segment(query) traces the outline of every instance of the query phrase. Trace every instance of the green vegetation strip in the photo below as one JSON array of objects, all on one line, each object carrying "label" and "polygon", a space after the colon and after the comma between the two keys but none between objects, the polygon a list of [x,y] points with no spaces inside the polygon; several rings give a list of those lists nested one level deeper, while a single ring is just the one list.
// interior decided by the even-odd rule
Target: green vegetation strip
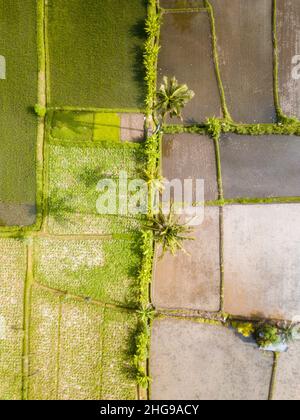
[{"label": "green vegetation strip", "polygon": [[280,357],[280,354],[278,353],[274,353],[274,358],[273,369],[272,374],[270,387],[269,400],[271,400],[272,401],[274,399],[276,384],[277,377],[278,365]]},{"label": "green vegetation strip", "polygon": [[[136,334],[134,355],[133,359],[134,375],[137,383],[141,388],[149,389],[151,381],[149,369],[150,339],[151,341],[151,324],[154,314],[151,304],[150,295],[150,290],[153,272],[154,250],[154,241],[152,230],[145,230],[143,233],[143,243],[142,248],[143,258],[141,268],[139,274],[139,284],[140,288],[139,303],[140,309],[138,326]],[[156,0],[149,0],[148,9],[148,15],[146,25],[146,32],[148,37],[145,44],[144,61],[146,72],[147,93],[146,102],[146,111],[150,126],[153,119],[153,114],[156,97],[157,71],[158,54],[160,49],[159,42],[161,19],[161,13],[158,9]],[[162,134],[153,134],[148,137],[145,147],[145,152],[147,160],[144,173],[149,183],[149,217],[151,217],[153,212],[152,205],[152,182],[159,176],[161,155],[161,148]]]},{"label": "green vegetation strip", "polygon": [[145,80],[147,88],[146,102],[146,113],[149,118],[151,117],[153,112],[155,101],[156,96],[157,80],[157,74],[158,56],[160,48],[159,43],[160,32],[161,24],[161,20],[162,16],[160,11],[158,11],[157,7],[156,0],[149,0],[148,5],[148,13],[145,27],[146,31],[147,37],[144,48],[144,66],[146,71]]},{"label": "green vegetation strip", "polygon": [[212,138],[218,138],[223,133],[232,133],[240,135],[260,136],[263,135],[293,135],[300,136],[300,122],[289,119],[275,124],[237,124],[225,119],[209,118],[205,124],[199,125],[194,125],[186,126],[177,124],[175,125],[165,125],[163,129],[165,134],[176,134],[187,133],[204,135],[205,134],[211,135]]},{"label": "green vegetation strip", "polygon": [[232,199],[228,199],[213,201],[208,201],[204,203],[207,206],[222,206],[240,204],[240,205],[257,204],[274,204],[295,203],[299,203],[300,201],[300,197],[270,197],[268,198],[244,198]]}]

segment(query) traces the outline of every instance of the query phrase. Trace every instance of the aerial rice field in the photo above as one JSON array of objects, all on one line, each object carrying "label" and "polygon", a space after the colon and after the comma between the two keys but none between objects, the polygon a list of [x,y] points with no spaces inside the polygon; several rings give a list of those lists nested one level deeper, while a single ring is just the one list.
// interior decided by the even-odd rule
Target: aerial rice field
[{"label": "aerial rice field", "polygon": [[37,101],[37,80],[38,70],[37,66],[36,7],[36,0],[18,0],[12,1],[0,0],[0,9],[1,22],[0,29],[0,54],[5,60],[4,78],[0,80],[0,116],[1,138],[0,161],[0,226],[7,225],[29,225],[34,223],[35,217],[35,203],[36,185],[35,158],[37,127],[37,120],[33,111],[34,106]]},{"label": "aerial rice field", "polygon": [[[0,0],[0,118],[1,135],[0,176],[0,400],[122,400],[178,398],[247,399],[296,398],[300,391],[298,346],[278,359],[278,354],[259,351],[255,342],[234,333],[232,318],[247,320],[239,329],[249,330],[257,322],[289,322],[299,310],[298,270],[299,252],[299,173],[298,166],[300,122],[286,118],[280,110],[278,94],[288,115],[297,115],[298,99],[290,89],[297,83],[288,84],[290,58],[297,46],[296,0],[184,0],[13,0]],[[122,171],[129,180],[142,179],[149,184],[161,176],[171,179],[205,179],[205,220],[186,248],[187,253],[158,259],[149,225],[152,208],[147,206],[147,214],[102,214],[97,208],[100,192],[99,181],[115,182],[117,196],[116,204],[130,208],[119,178]],[[163,134],[149,127],[154,111],[155,91],[164,74],[177,77],[197,94],[184,110],[184,121],[174,120],[175,125],[165,125]],[[291,22],[291,32],[287,34],[283,22]],[[158,19],[159,4],[164,9],[162,19]],[[148,12],[148,18],[146,43],[145,19]],[[39,70],[39,90],[37,86],[37,66]],[[278,10],[277,27],[274,13]]]}]

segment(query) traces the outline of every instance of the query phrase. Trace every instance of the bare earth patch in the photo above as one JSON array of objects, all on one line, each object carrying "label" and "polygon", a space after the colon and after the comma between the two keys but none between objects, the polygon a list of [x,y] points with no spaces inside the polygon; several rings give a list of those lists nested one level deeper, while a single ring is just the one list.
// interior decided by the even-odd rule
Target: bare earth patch
[{"label": "bare earth patch", "polygon": [[239,315],[251,318],[253,317],[283,319],[291,320],[300,313],[300,285],[299,281],[300,271],[299,267],[300,253],[299,241],[300,233],[300,204],[280,204],[276,205],[229,206],[224,208],[224,231],[225,311],[233,315]]},{"label": "bare earth patch", "polygon": [[156,307],[160,308],[177,309],[190,309],[206,311],[218,311],[220,308],[220,251],[219,247],[220,241],[219,214],[219,209],[206,207],[204,223],[190,236],[195,237],[196,241],[185,241],[184,247],[188,255],[182,252],[178,252],[175,257],[168,253],[160,261],[157,257],[153,287],[153,301]]},{"label": "bare earth patch", "polygon": [[298,342],[292,345],[287,353],[281,355],[278,363],[277,380],[276,382],[274,400],[282,400],[295,401],[299,400],[300,390],[300,343]]},{"label": "bare earth patch", "polygon": [[223,81],[228,108],[234,120],[242,123],[275,122],[276,116],[273,94],[273,55],[272,32],[272,0],[211,0],[215,16],[221,76]]},{"label": "bare earth patch", "polygon": [[179,135],[165,135],[163,139],[163,176],[169,180],[180,179],[182,182],[186,179],[204,179],[205,195],[205,200],[217,200],[218,194],[216,160],[214,144],[213,140],[207,136],[203,136],[191,134],[181,134]]},{"label": "bare earth patch", "polygon": [[136,142],[140,142],[144,141],[145,137],[145,131],[144,126],[145,122],[145,118],[143,114],[132,114],[126,113],[128,114],[121,114],[121,140],[123,141]]},{"label": "bare earth patch", "polygon": [[[300,117],[300,79],[295,79],[293,76],[293,71],[297,64],[299,64],[299,58],[293,63],[293,57],[300,54],[300,2],[297,0],[277,0],[277,28],[279,55],[279,89],[281,105],[282,110],[286,115]],[[299,70],[295,72],[299,75]]]},{"label": "bare earth patch", "polygon": [[300,137],[296,136],[241,136],[233,134],[222,135],[220,144],[221,152],[222,175],[225,198],[255,198],[300,196],[300,168],[299,164],[300,156]]},{"label": "bare earth patch", "polygon": [[254,344],[246,344],[232,331],[223,327],[205,325],[188,321],[179,321],[175,319],[167,319],[154,322],[151,349],[151,372],[153,376],[152,399],[167,400],[264,400],[268,399],[273,360],[273,356],[259,351]]},{"label": "bare earth patch", "polygon": [[[189,104],[183,109],[183,114],[185,123],[204,122],[208,117],[217,116],[221,117],[221,107],[219,91],[216,77],[213,59],[210,22],[208,13],[205,10],[197,13],[168,13],[163,16],[163,24],[161,30],[161,47],[158,64],[159,72],[159,82],[162,80],[163,76],[176,77],[180,83],[185,83],[195,92],[195,96]],[[181,122],[176,119],[175,122]]]}]

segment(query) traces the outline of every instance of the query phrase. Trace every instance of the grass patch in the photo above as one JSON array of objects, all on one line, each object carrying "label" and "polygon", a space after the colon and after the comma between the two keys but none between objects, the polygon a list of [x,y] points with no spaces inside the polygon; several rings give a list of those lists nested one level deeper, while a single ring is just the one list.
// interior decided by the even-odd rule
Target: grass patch
[{"label": "grass patch", "polygon": [[26,272],[26,260],[25,247],[23,242],[17,240],[7,239],[0,239],[0,280],[1,284],[0,293],[0,358],[1,362],[0,367],[0,400],[18,400],[22,399],[22,365],[23,343],[23,305],[24,287]]},{"label": "grass patch", "polygon": [[142,67],[142,50],[145,37],[143,28],[146,15],[146,0],[104,0],[98,1],[88,0],[84,3],[80,0],[65,1],[61,0],[49,0],[48,5],[48,39],[50,58],[51,106],[79,106],[107,108],[131,108],[143,107],[145,92]]},{"label": "grass patch", "polygon": [[102,302],[133,307],[137,306],[137,274],[141,264],[140,245],[140,238],[136,237],[132,239],[116,240],[68,240],[40,239],[35,241],[35,254],[36,258],[35,273],[36,280],[46,286],[76,295],[91,298]]},{"label": "grass patch", "polygon": [[98,141],[96,140],[105,141],[120,141],[120,125],[121,123],[120,118],[117,114],[107,113],[95,113],[94,128],[94,135],[93,140]]}]

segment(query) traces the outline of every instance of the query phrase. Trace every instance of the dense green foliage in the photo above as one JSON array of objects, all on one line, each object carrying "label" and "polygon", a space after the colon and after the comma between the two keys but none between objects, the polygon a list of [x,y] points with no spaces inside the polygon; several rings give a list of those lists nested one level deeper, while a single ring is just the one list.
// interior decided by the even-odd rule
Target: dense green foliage
[{"label": "dense green foliage", "polygon": [[282,340],[281,331],[275,326],[267,324],[265,324],[261,326],[255,331],[255,336],[258,346],[262,348],[266,348],[270,346],[280,344],[281,340]]},{"label": "dense green foliage", "polygon": [[145,28],[147,36],[144,48],[144,65],[146,73],[145,78],[146,83],[147,87],[147,93],[145,102],[146,104],[146,111],[148,118],[152,115],[155,97],[156,90],[157,76],[157,64],[158,56],[160,48],[159,45],[159,40],[161,20],[161,14],[157,10],[156,4],[156,0],[149,0],[148,10],[148,14]]}]

